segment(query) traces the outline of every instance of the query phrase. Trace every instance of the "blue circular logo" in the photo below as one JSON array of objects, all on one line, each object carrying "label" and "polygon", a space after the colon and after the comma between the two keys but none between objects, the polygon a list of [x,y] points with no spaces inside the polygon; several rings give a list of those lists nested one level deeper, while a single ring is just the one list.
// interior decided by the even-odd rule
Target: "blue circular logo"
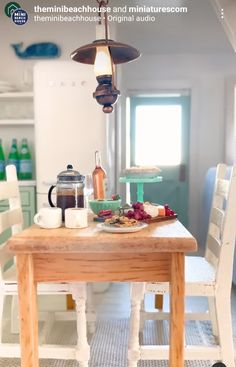
[{"label": "blue circular logo", "polygon": [[13,12],[11,18],[12,16],[12,21],[17,25],[24,25],[28,20],[28,13],[24,10],[20,8],[18,9],[17,9]]}]

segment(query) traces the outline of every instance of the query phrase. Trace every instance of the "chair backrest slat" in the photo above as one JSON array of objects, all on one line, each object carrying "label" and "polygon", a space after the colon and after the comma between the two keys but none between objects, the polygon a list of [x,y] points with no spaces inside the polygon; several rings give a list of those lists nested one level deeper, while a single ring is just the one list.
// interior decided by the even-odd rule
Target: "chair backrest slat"
[{"label": "chair backrest slat", "polygon": [[[14,165],[7,165],[6,168],[6,175],[7,181],[0,182],[0,200],[8,200],[10,206],[6,210],[0,213],[0,234],[4,231],[9,228],[11,229],[11,234],[16,234],[22,230],[23,222],[23,215],[21,205],[19,187],[17,179],[16,169]],[[9,266],[8,263],[10,259],[13,259],[13,257],[10,253],[8,254],[5,247],[5,243],[0,246],[0,278],[2,279],[3,274],[5,266]]]},{"label": "chair backrest slat", "polygon": [[23,219],[22,215],[22,211],[21,208],[16,208],[14,209],[10,209],[0,213],[0,233],[13,226],[18,224],[22,224]]},{"label": "chair backrest slat", "polygon": [[12,182],[3,181],[1,182],[0,183],[0,200],[7,200],[10,198],[18,197],[18,191],[19,191],[17,182],[12,181]]},{"label": "chair backrest slat", "polygon": [[[209,252],[210,250],[212,254],[212,255],[217,258],[219,258],[221,247],[221,242],[216,238],[210,234],[208,234],[207,243]],[[213,260],[213,257],[212,258]]]},{"label": "chair backrest slat", "polygon": [[224,198],[225,199],[227,199],[228,195],[229,187],[229,180],[223,179],[217,179],[216,184],[216,194]]},{"label": "chair backrest slat", "polygon": [[213,223],[217,228],[218,226],[219,231],[222,231],[222,229],[224,218],[224,214],[225,214],[224,210],[221,209],[217,207],[213,207],[212,209],[211,218],[211,223]]},{"label": "chair backrest slat", "polygon": [[[225,284],[230,284],[232,281],[233,263],[236,232],[236,166],[233,166],[230,170],[230,176],[227,168],[224,164],[217,165],[215,184],[212,203],[212,207],[210,215],[206,249],[205,258],[216,268],[216,281]],[[230,286],[228,288],[230,291]]]},{"label": "chair backrest slat", "polygon": [[[1,243],[0,250],[0,267],[3,268],[5,267],[3,266],[13,258],[12,254],[7,250],[7,245],[6,247],[7,243],[5,241],[2,245]],[[1,273],[0,276],[1,278]]]}]

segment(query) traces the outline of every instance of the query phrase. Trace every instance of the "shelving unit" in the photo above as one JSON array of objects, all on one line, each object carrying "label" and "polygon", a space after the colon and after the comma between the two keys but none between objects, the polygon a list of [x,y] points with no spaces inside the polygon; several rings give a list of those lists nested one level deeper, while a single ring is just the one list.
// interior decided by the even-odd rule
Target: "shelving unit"
[{"label": "shelving unit", "polygon": [[32,91],[17,91],[13,92],[0,93],[0,136],[2,140],[4,153],[7,160],[11,146],[12,139],[16,137],[19,150],[20,144],[23,138],[27,138],[29,146],[31,153],[33,164],[33,178],[35,178],[35,169],[34,165],[35,159],[35,152],[34,147],[35,143],[34,130],[34,95]]},{"label": "shelving unit", "polygon": [[0,99],[8,98],[12,99],[13,98],[33,98],[33,92],[9,92],[5,93],[0,93]]},{"label": "shelving unit", "polygon": [[[32,105],[33,103],[33,92],[29,91],[21,91],[17,92],[0,93],[0,103],[2,107],[2,113],[0,117],[0,126],[15,126],[34,125],[34,120],[32,115],[33,113],[29,109],[30,104],[32,99]],[[17,110],[17,108],[13,108],[12,115],[11,114],[11,105],[14,107],[14,103],[17,106],[17,104],[23,106],[23,114],[21,109]],[[20,113],[18,118],[17,113]],[[4,110],[5,107],[5,111]],[[5,116],[4,113],[5,112]]]},{"label": "shelving unit", "polygon": [[32,119],[0,119],[0,125],[4,125],[8,126],[8,125],[10,126],[15,125],[19,126],[24,125],[34,125],[34,120]]}]

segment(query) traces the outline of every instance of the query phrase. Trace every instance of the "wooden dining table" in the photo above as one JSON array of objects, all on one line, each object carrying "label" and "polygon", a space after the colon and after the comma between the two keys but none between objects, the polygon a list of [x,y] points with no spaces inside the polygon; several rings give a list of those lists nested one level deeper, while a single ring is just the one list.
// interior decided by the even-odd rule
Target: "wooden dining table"
[{"label": "wooden dining table", "polygon": [[18,278],[18,289],[20,321],[21,367],[39,367],[38,348],[38,322],[37,299],[37,283],[42,282],[102,282],[106,281],[123,282],[159,282],[166,281],[170,282],[170,334],[169,367],[184,367],[184,262],[185,254],[197,250],[197,244],[195,239],[183,225],[177,220],[170,221],[150,224],[139,232],[131,233],[108,233],[100,230],[94,222],[90,221],[88,227],[83,229],[70,229],[63,227],[56,229],[43,229],[34,225],[13,236],[8,242],[8,250],[16,255]]}]

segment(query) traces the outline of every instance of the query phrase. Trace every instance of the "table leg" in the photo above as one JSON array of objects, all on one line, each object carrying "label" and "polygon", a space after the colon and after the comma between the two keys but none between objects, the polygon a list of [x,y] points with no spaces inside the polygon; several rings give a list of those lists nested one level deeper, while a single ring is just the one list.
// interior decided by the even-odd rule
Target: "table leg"
[{"label": "table leg", "polygon": [[37,285],[34,279],[34,273],[33,260],[32,255],[27,255],[17,255],[18,286],[19,311],[20,315],[20,334],[21,356],[21,367],[39,367],[38,352],[38,325],[37,302]]},{"label": "table leg", "polygon": [[171,310],[170,318],[170,349],[169,351],[170,367],[184,367],[184,284],[184,253],[173,253],[171,259],[171,270],[170,293],[170,312]]}]

